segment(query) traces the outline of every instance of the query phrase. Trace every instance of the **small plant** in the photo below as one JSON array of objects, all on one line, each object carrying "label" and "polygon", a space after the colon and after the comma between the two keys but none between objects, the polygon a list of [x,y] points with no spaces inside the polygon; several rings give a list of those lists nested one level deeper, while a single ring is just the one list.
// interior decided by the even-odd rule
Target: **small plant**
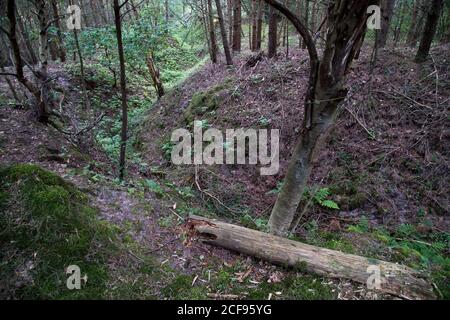
[{"label": "small plant", "polygon": [[161,196],[164,195],[165,192],[161,186],[155,181],[150,179],[146,179],[145,182],[146,188],[147,186],[149,190]]},{"label": "small plant", "polygon": [[[315,202],[321,206],[326,208],[331,209],[339,210],[339,207],[337,203],[332,200],[328,199],[331,195],[330,189],[328,188],[321,188],[315,192],[313,197]],[[309,191],[306,192],[309,193]]]},{"label": "small plant", "polygon": [[362,216],[360,219],[358,224],[353,226],[349,226],[348,229],[348,231],[362,234],[367,232],[370,230],[370,226],[369,221],[366,216]]},{"label": "small plant", "polygon": [[173,142],[169,141],[164,143],[163,143],[161,147],[163,151],[164,158],[169,161],[170,161],[173,148],[176,145]]},{"label": "small plant", "polygon": [[262,115],[259,119],[259,122],[261,126],[266,127],[270,124],[270,120],[263,116]]}]

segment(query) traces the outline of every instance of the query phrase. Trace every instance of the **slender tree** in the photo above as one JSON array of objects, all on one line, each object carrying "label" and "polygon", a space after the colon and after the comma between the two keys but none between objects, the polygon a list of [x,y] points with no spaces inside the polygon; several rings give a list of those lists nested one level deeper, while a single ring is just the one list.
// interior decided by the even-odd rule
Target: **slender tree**
[{"label": "slender tree", "polygon": [[415,62],[420,63],[425,62],[428,57],[432,42],[436,33],[437,28],[439,20],[443,7],[443,0],[432,0],[428,9],[427,18],[425,26],[419,48],[415,58]]},{"label": "slender tree", "polygon": [[377,48],[381,48],[385,47],[387,40],[390,26],[395,4],[395,0],[381,0],[381,30],[377,30]]},{"label": "slender tree", "polygon": [[235,52],[240,52],[241,50],[241,35],[242,21],[241,4],[241,0],[232,0],[233,4],[233,42],[232,50]]},{"label": "slender tree", "polygon": [[[84,109],[89,109],[90,107],[90,103],[87,91],[86,79],[85,76],[84,61],[79,41],[78,32],[77,28],[73,28],[73,34],[74,36],[76,49],[80,64],[81,82],[83,98],[83,105]],[[69,0],[69,4],[73,5],[73,0]]]},{"label": "slender tree", "polygon": [[217,63],[217,56],[218,50],[215,31],[215,26],[213,13],[212,4],[212,0],[206,0],[207,2],[208,19],[209,29],[211,48],[211,59],[212,63]]},{"label": "slender tree", "polygon": [[378,5],[378,0],[338,0],[330,1],[328,12],[328,30],[325,49],[320,61],[312,35],[303,21],[288,8],[276,0],[265,0],[265,2],[277,9],[289,19],[304,39],[310,58],[310,74],[305,101],[305,115],[300,140],[295,148],[286,173],[283,186],[270,216],[269,225],[271,232],[277,234],[285,234],[289,229],[295,215],[312,168],[312,164],[317,154],[322,147],[335,122],[338,106],[346,97],[347,91],[344,87],[344,83],[352,62],[361,45],[366,26],[368,5]]},{"label": "slender tree", "polygon": [[114,19],[115,23],[119,57],[120,73],[121,104],[122,110],[122,115],[121,140],[120,147],[119,170],[119,179],[122,180],[124,179],[126,156],[126,151],[128,124],[128,114],[127,95],[126,82],[125,63],[125,59],[123,45],[122,32],[121,9],[123,5],[119,5],[119,0],[114,0],[113,4],[114,12]]},{"label": "slender tree", "polygon": [[277,32],[278,22],[278,18],[277,11],[271,6],[270,5],[269,12],[269,21],[268,42],[268,57],[271,58],[275,57],[277,53],[277,38],[278,30]]},{"label": "slender tree", "polygon": [[220,29],[221,30],[222,42],[226,59],[227,66],[228,65],[233,65],[233,63],[227,36],[225,24],[221,5],[220,0],[215,0],[219,21]]}]

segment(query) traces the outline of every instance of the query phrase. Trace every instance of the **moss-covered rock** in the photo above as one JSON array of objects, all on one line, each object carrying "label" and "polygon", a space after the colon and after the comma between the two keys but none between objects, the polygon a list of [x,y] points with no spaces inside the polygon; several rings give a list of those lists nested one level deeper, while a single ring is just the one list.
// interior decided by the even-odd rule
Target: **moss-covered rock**
[{"label": "moss-covered rock", "polygon": [[199,91],[193,94],[191,101],[189,105],[186,109],[184,113],[185,119],[188,124],[192,123],[195,119],[203,116],[209,112],[213,112],[219,107],[221,102],[224,100],[228,93],[228,89],[231,84],[231,79],[228,79],[220,84],[212,87],[205,91]]}]

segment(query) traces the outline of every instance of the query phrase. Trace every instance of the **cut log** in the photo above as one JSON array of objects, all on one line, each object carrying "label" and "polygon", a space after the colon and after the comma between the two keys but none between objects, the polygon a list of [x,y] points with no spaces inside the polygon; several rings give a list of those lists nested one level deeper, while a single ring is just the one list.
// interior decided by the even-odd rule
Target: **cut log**
[{"label": "cut log", "polygon": [[262,259],[278,265],[294,267],[300,267],[305,271],[327,277],[348,279],[365,284],[371,283],[376,278],[379,270],[379,285],[373,289],[407,299],[431,299],[435,298],[432,287],[426,280],[424,275],[417,271],[402,265],[340,252],[305,244],[262,232],[215,220],[191,215],[187,221],[186,226],[189,238],[199,239],[206,243],[217,246]]}]

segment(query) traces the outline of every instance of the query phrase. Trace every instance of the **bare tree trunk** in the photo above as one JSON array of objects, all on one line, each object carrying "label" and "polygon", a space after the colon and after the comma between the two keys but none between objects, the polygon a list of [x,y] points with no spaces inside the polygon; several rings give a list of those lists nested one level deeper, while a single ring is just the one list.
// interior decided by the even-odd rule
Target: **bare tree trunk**
[{"label": "bare tree trunk", "polygon": [[263,7],[265,3],[261,0],[258,0],[257,22],[256,39],[256,50],[261,50],[262,38],[262,27],[263,21],[262,17]]},{"label": "bare tree trunk", "polygon": [[162,82],[160,78],[160,74],[159,70],[155,66],[152,53],[149,50],[147,57],[147,66],[148,68],[154,84],[155,90],[157,91],[158,99],[162,97],[165,94],[164,89]]},{"label": "bare tree trunk", "polygon": [[251,51],[256,51],[257,35],[257,24],[258,0],[252,0],[252,6],[251,10],[252,18],[252,24]]},{"label": "bare tree trunk", "polygon": [[278,30],[277,32],[278,20],[278,16],[276,11],[273,7],[269,7],[269,21],[268,42],[268,57],[271,58],[275,57],[277,53],[277,38]]},{"label": "bare tree trunk", "polygon": [[[305,3],[304,14],[304,22],[307,27],[309,23],[309,0],[305,0],[304,3]],[[306,48],[306,44],[304,40],[302,43],[302,48],[304,49]]]},{"label": "bare tree trunk", "polygon": [[215,0],[217,12],[218,14],[219,22],[221,33],[223,46],[227,65],[233,65],[233,63],[227,36],[226,31],[223,14],[221,5],[220,0]]},{"label": "bare tree trunk", "polygon": [[303,264],[305,271],[328,277],[349,279],[367,285],[369,266],[377,266],[380,270],[380,286],[376,290],[409,299],[436,299],[431,284],[424,279],[425,275],[408,267],[397,264],[375,259],[369,259],[364,257],[318,247],[283,238],[243,227],[226,223],[220,221],[191,215],[186,225],[189,237],[200,240],[206,243],[222,247],[237,252],[253,256],[283,266],[297,267]]},{"label": "bare tree trunk", "polygon": [[283,186],[270,216],[269,225],[271,232],[277,234],[284,234],[288,231],[293,220],[311,171],[316,156],[325,143],[326,139],[334,124],[338,106],[345,98],[348,91],[343,87],[346,75],[359,48],[366,28],[367,12],[368,5],[378,5],[378,0],[338,0],[331,2],[328,12],[328,33],[322,61],[319,60],[313,38],[308,29],[298,17],[282,4],[275,0],[264,0],[270,5],[277,9],[290,20],[304,39],[310,56],[310,77],[305,102],[305,115],[299,143],[295,147],[291,160],[288,167]]},{"label": "bare tree trunk", "polygon": [[[78,30],[75,28],[73,28],[73,31],[77,53],[80,63],[81,83],[83,95],[83,106],[85,110],[90,108],[90,102],[88,97],[87,90],[85,74],[83,55],[82,54],[79,42],[78,34]],[[73,0],[68,0],[71,5],[73,4]]]},{"label": "bare tree trunk", "polygon": [[123,45],[122,32],[122,28],[120,12],[119,0],[114,0],[113,4],[114,6],[114,11],[117,41],[118,45],[119,60],[120,68],[120,81],[121,95],[122,117],[121,140],[120,148],[119,169],[119,179],[123,181],[125,172],[126,151],[128,124],[128,116],[127,111],[128,107],[127,102],[126,80],[125,67],[125,59]]},{"label": "bare tree trunk", "polygon": [[17,14],[16,18],[17,23],[17,27],[19,34],[19,38],[20,36],[23,40],[29,60],[28,62],[33,65],[35,65],[38,63],[38,59],[33,48],[33,46],[24,25],[22,20],[18,11],[15,13]]},{"label": "bare tree trunk", "polygon": [[241,50],[241,26],[242,22],[241,9],[241,4],[240,0],[232,0],[233,2],[233,51],[236,52],[240,52]]},{"label": "bare tree trunk", "polygon": [[407,44],[409,45],[413,42],[414,38],[415,29],[417,26],[418,15],[419,15],[420,0],[413,0],[413,6],[411,16],[411,24],[408,32],[407,39]]},{"label": "bare tree trunk", "polygon": [[227,10],[228,36],[228,41],[231,46],[233,46],[233,17],[232,19],[233,13],[233,1],[231,0],[227,0]]},{"label": "bare tree trunk", "polygon": [[[7,36],[10,42],[11,48],[13,54],[14,64],[16,71],[14,75],[17,79],[32,95],[35,101],[35,111],[38,122],[48,123],[49,117],[48,105],[49,103],[46,85],[47,79],[46,67],[45,63],[41,65],[40,72],[36,74],[37,86],[25,76],[23,69],[24,63],[21,56],[20,47],[17,38],[17,26],[16,13],[15,0],[7,0],[7,15],[9,22],[9,29]],[[37,5],[42,5],[42,3],[37,3]],[[45,43],[41,44],[46,47]]]},{"label": "bare tree trunk", "polygon": [[217,54],[218,50],[215,32],[215,26],[214,22],[212,4],[212,0],[207,0],[208,17],[209,23],[209,29],[211,45],[211,57],[212,63],[217,63]]},{"label": "bare tree trunk", "polygon": [[377,30],[378,35],[377,36],[377,44],[378,48],[382,48],[385,47],[387,41],[390,25],[391,19],[393,14],[393,10],[395,5],[395,0],[381,0],[381,15],[382,13],[381,22],[381,30]]},{"label": "bare tree trunk", "polygon": [[60,21],[58,10],[58,8],[56,0],[52,0],[51,4],[52,6],[53,14],[53,18],[57,20],[55,20],[55,25],[57,32],[58,45],[58,49],[59,57],[61,62],[65,62],[66,60],[66,53],[64,45],[64,43],[61,30]]},{"label": "bare tree trunk", "polygon": [[425,62],[428,57],[432,42],[436,33],[439,18],[443,8],[443,0],[432,0],[430,7],[427,14],[427,19],[425,27],[419,48],[415,58],[415,62],[420,63]]},{"label": "bare tree trunk", "polygon": [[406,16],[407,3],[406,0],[400,0],[398,6],[399,6],[399,10],[398,22],[396,26],[393,41],[394,39],[394,46],[396,47],[400,39],[403,25],[405,16]]}]

